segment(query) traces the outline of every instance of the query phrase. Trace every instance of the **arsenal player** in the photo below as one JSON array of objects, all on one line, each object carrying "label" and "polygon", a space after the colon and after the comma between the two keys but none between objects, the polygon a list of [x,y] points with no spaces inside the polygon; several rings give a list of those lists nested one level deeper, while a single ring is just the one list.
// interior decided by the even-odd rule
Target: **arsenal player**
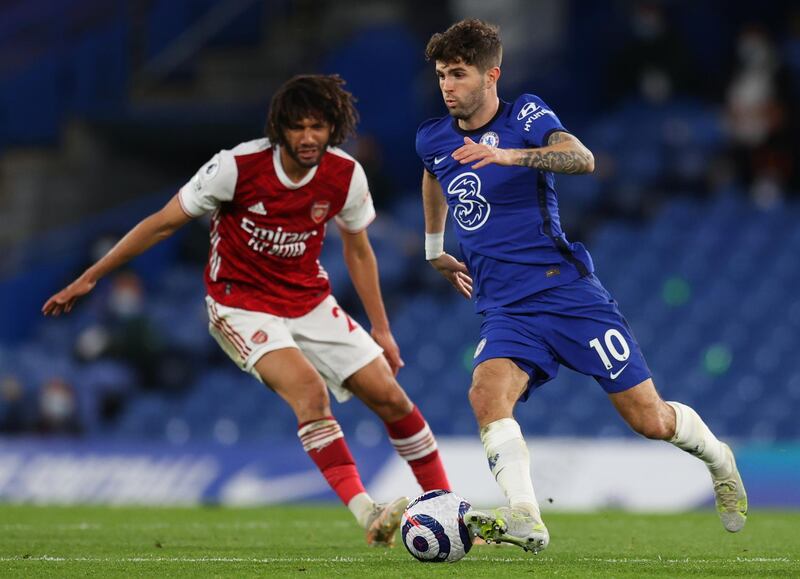
[{"label": "arsenal player", "polygon": [[[365,490],[337,420],[332,415],[327,387],[341,403],[355,395],[383,420],[394,448],[409,464],[423,490],[450,488],[429,426],[394,377],[404,364],[390,329],[380,290],[377,264],[366,230],[376,215],[364,171],[356,160],[337,147],[354,132],[357,116],[353,99],[338,76],[311,75],[294,77],[278,89],[271,101],[265,137],[217,153],[163,208],[135,225],[109,252],[71,284],[47,300],[42,310],[46,316],[71,311],[77,299],[91,291],[99,279],[194,219],[211,211],[210,251],[205,276],[210,333],[241,370],[249,372],[283,398],[297,415],[299,439],[330,485],[366,531],[368,544],[391,546],[407,500],[402,497],[388,504],[376,504]],[[337,305],[325,271],[318,261],[328,221],[334,220],[341,232],[345,264],[372,326],[369,334]]]}]

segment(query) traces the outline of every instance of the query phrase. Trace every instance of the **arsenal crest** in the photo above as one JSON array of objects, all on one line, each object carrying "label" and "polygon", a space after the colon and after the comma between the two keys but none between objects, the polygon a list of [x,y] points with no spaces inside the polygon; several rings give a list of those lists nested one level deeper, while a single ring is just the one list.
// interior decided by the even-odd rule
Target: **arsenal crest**
[{"label": "arsenal crest", "polygon": [[268,335],[262,330],[258,330],[252,335],[251,340],[254,344],[265,344],[268,340]]},{"label": "arsenal crest", "polygon": [[328,214],[330,207],[330,201],[316,201],[312,205],[310,213],[311,218],[314,222],[318,224],[322,222]]}]

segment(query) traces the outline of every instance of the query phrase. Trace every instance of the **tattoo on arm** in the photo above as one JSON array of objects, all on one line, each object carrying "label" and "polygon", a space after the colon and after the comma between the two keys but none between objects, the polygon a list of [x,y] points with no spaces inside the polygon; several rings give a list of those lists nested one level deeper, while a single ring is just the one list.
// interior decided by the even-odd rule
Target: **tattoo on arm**
[{"label": "tattoo on arm", "polygon": [[565,132],[561,131],[554,131],[548,138],[547,144],[548,146],[563,142],[576,141],[578,140],[575,137]]},{"label": "tattoo on arm", "polygon": [[565,132],[558,131],[549,136],[547,147],[561,143],[568,143],[570,147],[563,150],[553,151],[544,151],[540,149],[524,149],[517,165],[553,172],[569,174],[578,174],[590,172],[593,168],[594,159],[590,151],[575,137]]}]

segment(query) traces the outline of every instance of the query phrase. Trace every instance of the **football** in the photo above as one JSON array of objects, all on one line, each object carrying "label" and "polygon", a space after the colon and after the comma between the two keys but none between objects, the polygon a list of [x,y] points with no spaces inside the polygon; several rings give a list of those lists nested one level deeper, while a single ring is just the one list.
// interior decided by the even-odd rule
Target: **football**
[{"label": "football", "polygon": [[465,499],[447,490],[435,490],[427,492],[410,502],[403,515],[401,532],[403,543],[411,555],[421,562],[455,562],[463,558],[472,546],[472,539],[463,518],[471,506]]}]

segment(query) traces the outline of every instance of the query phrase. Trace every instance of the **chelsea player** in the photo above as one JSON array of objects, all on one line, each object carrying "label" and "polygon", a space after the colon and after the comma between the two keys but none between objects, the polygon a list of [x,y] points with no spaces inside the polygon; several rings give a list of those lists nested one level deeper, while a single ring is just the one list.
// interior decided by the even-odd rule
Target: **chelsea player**
[{"label": "chelsea player", "polygon": [[[731,449],[718,440],[692,408],[677,402],[664,402],[657,392],[641,350],[613,298],[594,275],[591,257],[581,243],[569,243],[561,227],[555,190],[554,173],[583,174],[594,171],[594,155],[562,125],[554,111],[536,95],[524,94],[511,103],[497,98],[502,49],[497,27],[479,20],[464,20],[431,37],[426,49],[426,59],[434,61],[439,85],[449,116],[424,122],[418,129],[416,147],[425,167],[422,184],[426,233],[426,259],[466,298],[474,297],[477,311],[483,318],[469,395],[490,467],[509,504],[492,511],[471,510],[465,517],[470,529],[488,541],[512,543],[537,553],[550,543],[531,481],[529,454],[518,423],[512,418],[515,402],[526,400],[531,390],[554,378],[561,364],[595,378],[629,426],[647,438],[667,441],[701,459],[710,470],[719,514],[727,531],[740,531],[746,522],[747,498]],[[452,215],[464,259],[463,263],[443,251],[443,234],[448,207]]]}]

